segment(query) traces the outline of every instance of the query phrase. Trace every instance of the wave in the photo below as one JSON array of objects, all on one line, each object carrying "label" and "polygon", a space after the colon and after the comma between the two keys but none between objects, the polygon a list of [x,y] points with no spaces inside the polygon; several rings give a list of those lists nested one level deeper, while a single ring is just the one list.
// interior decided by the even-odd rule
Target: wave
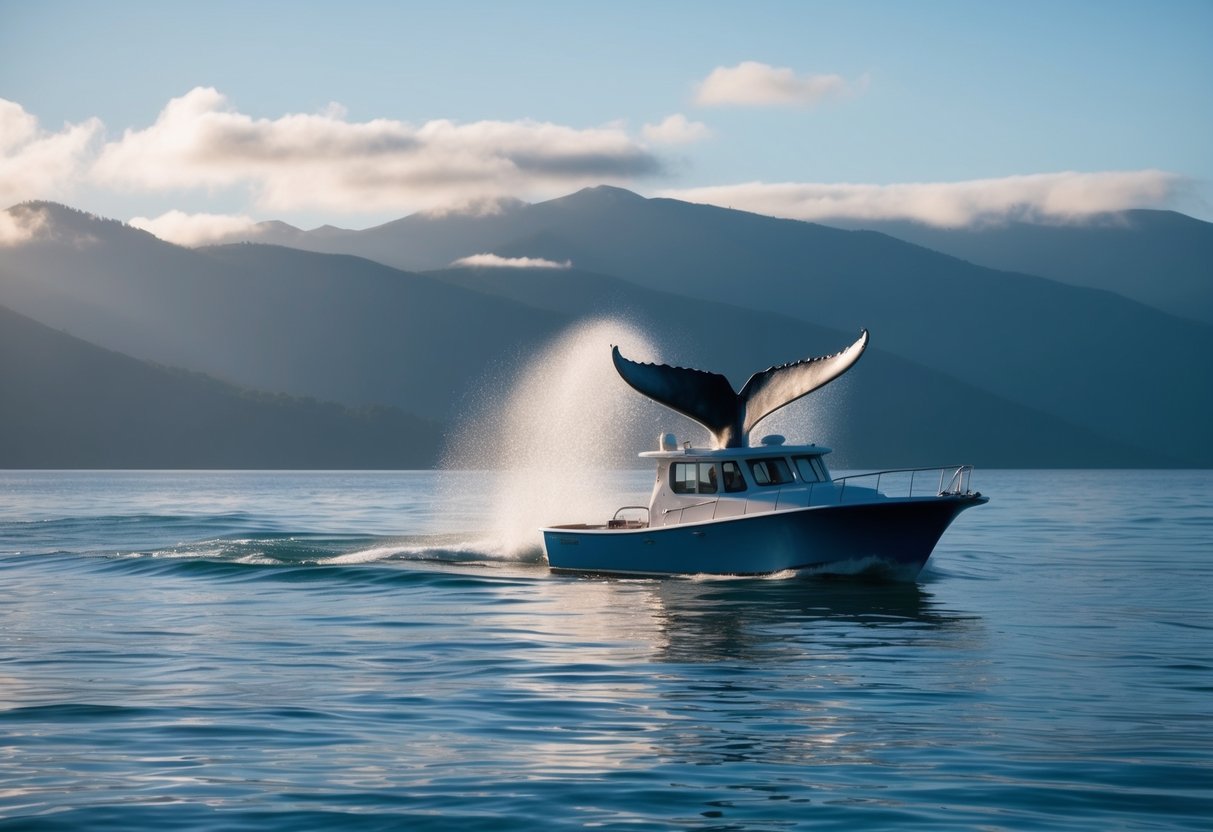
[{"label": "wave", "polygon": [[227,582],[260,581],[314,581],[390,585],[430,580],[533,578],[539,568],[546,577],[546,562],[539,547],[519,554],[491,540],[467,535],[445,535],[389,537],[280,532],[253,534],[243,533],[157,546],[37,551],[16,554],[24,560],[38,562],[44,570],[78,570],[83,566],[104,570],[125,570],[138,575],[177,576]]},{"label": "wave", "polygon": [[542,564],[546,562],[541,547],[520,548],[487,538],[466,539],[461,537],[444,540],[433,540],[421,543],[396,541],[381,543],[330,557],[325,563],[335,565],[374,563],[389,561],[416,561],[460,564],[489,563]]}]

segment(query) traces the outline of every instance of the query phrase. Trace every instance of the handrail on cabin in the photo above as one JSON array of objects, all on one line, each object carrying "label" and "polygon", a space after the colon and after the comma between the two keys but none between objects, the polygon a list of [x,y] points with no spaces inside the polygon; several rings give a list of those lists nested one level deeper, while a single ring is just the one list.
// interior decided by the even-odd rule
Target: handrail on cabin
[{"label": "handrail on cabin", "polygon": [[669,508],[663,509],[662,514],[667,515],[676,511],[680,512],[689,509],[718,503],[720,498],[718,497],[712,499],[686,505],[676,506]]},{"label": "handrail on cabin", "polygon": [[[874,490],[879,493],[882,479],[889,475],[910,474],[909,481],[905,494],[880,492],[886,497],[914,497],[915,479],[922,479],[921,475],[938,473],[937,487],[931,496],[962,496],[971,494],[969,487],[970,477],[973,471],[973,465],[950,465],[928,467],[888,469],[840,477],[830,481],[805,483],[808,487],[807,498],[802,504],[797,499],[792,507],[813,507],[817,486],[830,486],[837,499],[816,505],[843,505],[846,488],[852,481],[875,477]],[[681,523],[683,511],[714,504],[719,506],[720,496],[712,499],[664,509],[661,515],[668,516],[677,512]],[[765,493],[775,495],[774,510],[778,510],[785,488],[776,488]],[[619,524],[618,516],[620,512],[630,509],[643,509],[648,513],[649,509],[644,506],[625,506],[617,511],[612,523]],[[799,491],[800,486],[792,485],[792,491]],[[652,522],[650,517],[645,522],[646,527]],[[715,520],[715,510],[711,518]]]}]

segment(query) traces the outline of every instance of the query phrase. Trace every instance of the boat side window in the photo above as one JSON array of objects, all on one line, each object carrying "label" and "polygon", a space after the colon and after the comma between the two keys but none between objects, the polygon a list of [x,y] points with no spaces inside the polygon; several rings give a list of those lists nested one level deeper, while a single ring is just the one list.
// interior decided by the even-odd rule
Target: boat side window
[{"label": "boat side window", "polygon": [[725,461],[721,466],[724,490],[731,493],[741,492],[746,490],[746,484],[739,465],[735,462],[731,461]]},{"label": "boat side window", "polygon": [[671,465],[670,487],[674,493],[695,493],[697,481],[697,471],[695,463],[677,462]]},{"label": "boat side window", "polygon": [[718,482],[715,464],[706,462],[676,462],[671,465],[670,485],[672,492],[680,494],[691,494],[695,493],[714,494],[718,491]]},{"label": "boat side window", "polygon": [[755,481],[759,485],[777,485],[792,482],[792,474],[785,460],[781,458],[771,458],[748,461]]},{"label": "boat side window", "polygon": [[804,482],[823,482],[829,479],[820,457],[816,456],[796,456],[794,460],[798,474]]}]

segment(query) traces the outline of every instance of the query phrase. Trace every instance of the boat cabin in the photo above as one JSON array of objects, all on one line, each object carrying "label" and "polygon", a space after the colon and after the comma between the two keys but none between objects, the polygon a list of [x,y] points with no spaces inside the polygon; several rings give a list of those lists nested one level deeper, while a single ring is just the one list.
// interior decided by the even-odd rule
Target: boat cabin
[{"label": "boat cabin", "polygon": [[815,490],[818,503],[825,497],[825,490],[833,491],[834,484],[823,458],[831,449],[815,445],[785,445],[783,436],[766,436],[757,447],[712,449],[692,448],[688,443],[680,448],[671,434],[661,437],[660,450],[643,452],[639,456],[657,461],[656,479],[648,508],[647,526],[654,527],[704,521],[802,507],[812,504]]}]

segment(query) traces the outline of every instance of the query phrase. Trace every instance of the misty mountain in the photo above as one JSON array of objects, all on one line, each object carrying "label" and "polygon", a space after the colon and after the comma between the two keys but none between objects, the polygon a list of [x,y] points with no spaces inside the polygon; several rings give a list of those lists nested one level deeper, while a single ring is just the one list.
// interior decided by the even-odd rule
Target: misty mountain
[{"label": "misty mountain", "polygon": [[667,199],[646,199],[618,188],[598,187],[537,205],[513,205],[490,215],[416,215],[365,231],[309,239],[312,246],[359,253],[402,268],[436,268],[473,253],[567,261],[586,271],[612,275],[652,289],[784,315],[846,333],[867,326],[884,349],[1007,400],[1131,445],[1156,444],[1163,454],[1195,465],[1213,465],[1213,384],[1213,327],[1173,316],[1115,294],[1030,275],[991,269],[872,231],[850,231]]},{"label": "misty mountain", "polygon": [[342,229],[328,226],[306,231],[278,221],[263,222],[246,231],[233,233],[215,242],[231,244],[246,242],[283,246],[320,253],[340,253],[363,257],[406,271],[421,271],[442,268],[465,256],[489,252],[522,236],[529,236],[543,226],[534,213],[538,206],[511,200],[484,206],[484,212],[417,213],[376,227],[363,230]]},{"label": "misty mountain", "polygon": [[[29,243],[0,251],[0,303],[105,347],[155,361],[205,372],[245,386],[333,400],[349,405],[388,404],[433,418],[456,419],[478,388],[507,395],[512,369],[574,321],[611,316],[648,333],[666,360],[726,372],[738,387],[749,373],[772,364],[835,350],[850,342],[864,324],[873,330],[873,348],[845,382],[846,418],[834,421],[831,434],[803,437],[837,446],[849,465],[907,465],[959,460],[1002,466],[1048,466],[1209,464],[1208,439],[1190,443],[1202,411],[1177,411],[1175,395],[1144,402],[1140,387],[1159,383],[1156,376],[1130,379],[1088,347],[1082,372],[1117,388],[1125,409],[1141,420],[1141,431],[1110,431],[1113,420],[1059,415],[1046,390],[1026,399],[1000,392],[981,366],[965,380],[930,350],[905,350],[906,318],[921,315],[946,328],[937,311],[905,301],[899,316],[888,298],[862,303],[872,281],[839,287],[824,267],[819,302],[832,292],[842,312],[804,301],[817,287],[801,286],[783,270],[750,268],[741,282],[726,262],[746,240],[792,234],[792,248],[805,245],[798,235],[810,230],[817,263],[838,269],[857,258],[853,240],[937,258],[950,281],[978,281],[965,298],[972,316],[1040,314],[1043,318],[1084,314],[1071,289],[1046,280],[984,270],[878,234],[846,232],[808,225],[712,209],[721,227],[690,228],[666,221],[643,233],[628,217],[657,222],[648,209],[672,210],[685,224],[684,203],[644,199],[617,189],[598,189],[537,206],[512,206],[507,215],[542,209],[590,238],[549,234],[499,247],[497,253],[566,259],[653,260],[648,286],[582,269],[454,269],[414,275],[357,257],[320,254],[267,245],[231,245],[188,251],[134,229],[57,206],[23,206],[47,213],[45,232]],[[1008,352],[1046,388],[1074,383],[1050,377],[1054,366],[1075,366],[1074,356],[1050,356],[1060,339],[1020,322],[1005,345],[957,326],[946,331],[942,351]],[[660,259],[696,234],[723,259],[708,288],[729,289],[723,303],[652,287],[687,267]],[[1175,320],[1106,293],[1086,293],[1112,302],[1124,320],[1097,320],[1098,327],[1136,326],[1154,314],[1168,333]],[[1175,359],[1194,373],[1209,356],[1188,348]],[[775,260],[783,248],[754,244],[755,261]],[[928,274],[916,296],[940,291]],[[458,218],[472,225],[501,221],[498,216]],[[689,246],[686,259],[703,263],[703,252]],[[556,257],[557,243],[582,254]],[[995,284],[992,297],[983,297],[981,280]],[[1165,448],[1154,446],[1165,424]]]},{"label": "misty mountain", "polygon": [[1175,212],[1150,210],[1132,210],[1098,215],[1078,221],[1054,224],[1015,222],[959,228],[941,228],[913,222],[874,221],[830,222],[840,228],[873,230],[991,268],[1037,275],[1073,285],[1108,290],[1177,316],[1213,324],[1213,225]]},{"label": "misty mountain", "polygon": [[437,426],[392,408],[347,409],[334,404],[243,390],[199,374],[159,366],[97,347],[0,307],[0,389],[4,392],[0,414],[0,468],[416,468],[432,466],[441,450],[441,435]]},{"label": "misty mountain", "polygon": [[456,392],[486,372],[494,359],[525,353],[564,324],[558,316],[353,257],[315,254],[279,247],[245,245],[192,250],[165,243],[145,232],[58,206],[42,204],[25,208],[46,213],[45,234],[23,245],[0,250],[0,303],[43,323],[109,349],[147,360],[203,372],[240,386],[319,398],[354,406],[386,403],[429,418],[445,417]]}]

